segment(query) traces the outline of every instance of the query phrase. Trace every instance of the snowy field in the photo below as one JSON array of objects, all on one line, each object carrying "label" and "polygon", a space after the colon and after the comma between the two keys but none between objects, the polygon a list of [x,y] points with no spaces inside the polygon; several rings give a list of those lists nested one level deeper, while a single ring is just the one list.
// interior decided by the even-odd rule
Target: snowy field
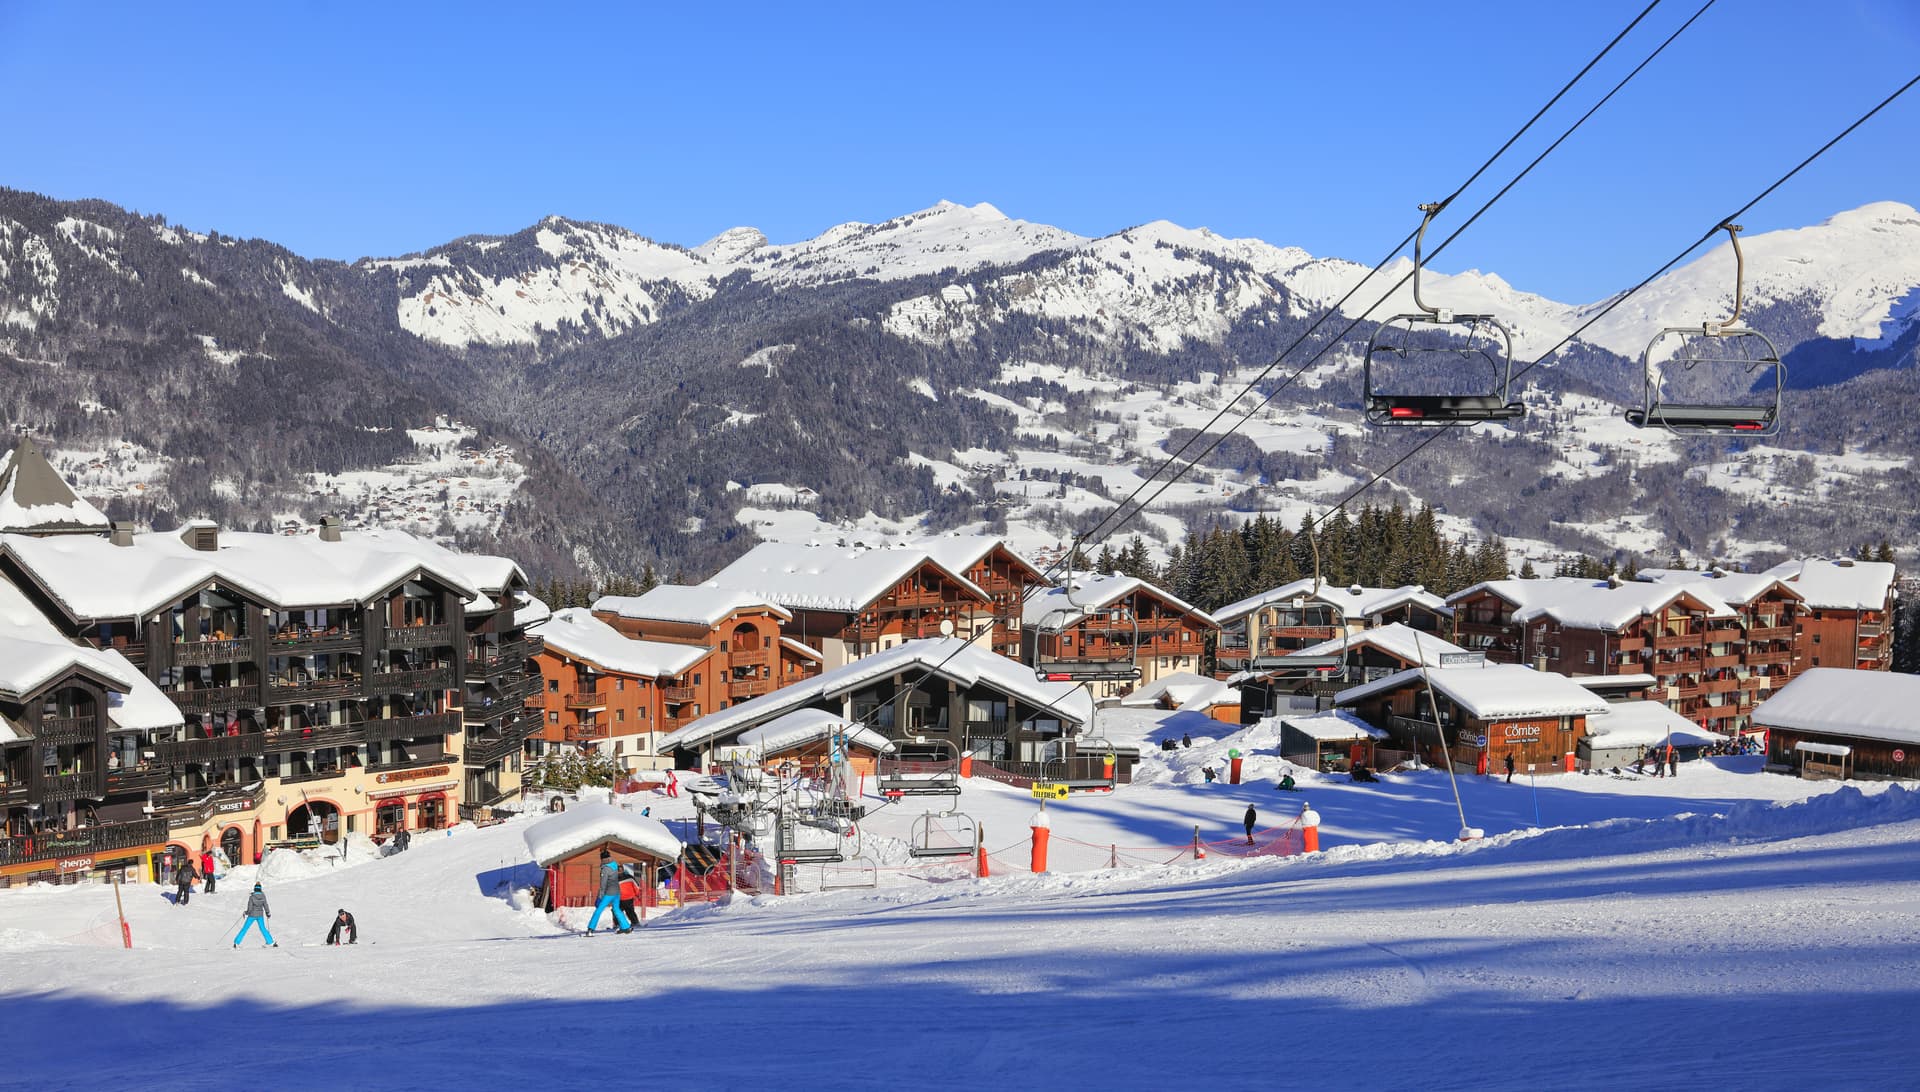
[{"label": "snowy field", "polygon": [[[235,869],[218,892],[176,909],[152,885],[126,889],[136,950],[120,949],[107,888],[37,888],[0,894],[9,1087],[389,1088],[455,1077],[497,1086],[608,1081],[732,1088],[819,1082],[854,1088],[1007,1086],[1440,1088],[1799,1087],[1817,1079],[1854,1087],[1910,1087],[1919,1057],[1907,1018],[1920,996],[1920,793],[1903,786],[1840,787],[1763,774],[1741,759],[1685,765],[1677,781],[1554,776],[1532,785],[1462,778],[1466,812],[1489,838],[1466,847],[1445,840],[1459,824],[1444,773],[1393,774],[1375,787],[1304,778],[1302,794],[1275,792],[1272,742],[1190,716],[1102,713],[1105,734],[1149,741],[1189,730],[1195,744],[1168,757],[1151,748],[1137,785],[1052,806],[1053,874],[1026,872],[1030,797],[975,781],[960,806],[984,822],[995,875],[979,881],[954,868],[883,869],[878,888],[758,898],[655,916],[636,935],[582,938],[521,905],[527,819],[418,840],[397,858],[354,852],[340,865],[279,854],[264,866],[279,950],[229,948],[254,868]],[[1301,858],[1197,861],[1177,850],[1193,836],[1232,838],[1250,801],[1266,826],[1292,819],[1305,798],[1324,816],[1324,852]],[[901,804],[869,816],[867,846],[888,860],[917,806]],[[1251,753],[1243,786],[1207,785],[1199,772],[1235,745]],[[316,946],[337,906],[359,917],[362,944],[337,950]],[[687,801],[635,795],[657,817],[683,813]],[[1134,867],[1108,870],[1106,842]],[[1176,852],[1147,864],[1147,848],[1172,845]]]}]

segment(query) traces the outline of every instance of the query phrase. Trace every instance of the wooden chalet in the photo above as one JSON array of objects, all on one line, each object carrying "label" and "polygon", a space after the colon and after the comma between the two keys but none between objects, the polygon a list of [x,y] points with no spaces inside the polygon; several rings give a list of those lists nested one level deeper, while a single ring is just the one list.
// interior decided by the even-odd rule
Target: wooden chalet
[{"label": "wooden chalet", "polygon": [[539,752],[574,749],[610,755],[623,770],[658,769],[668,764],[657,748],[659,738],[698,716],[703,701],[725,701],[726,686],[724,662],[718,648],[697,644],[649,640],[627,636],[584,607],[556,610],[532,629],[545,643],[536,663],[544,686],[532,705],[541,718],[536,747]]},{"label": "wooden chalet", "polygon": [[1920,676],[1870,669],[1821,667],[1809,668],[1759,705],[1753,714],[1754,725],[1767,733],[1768,769],[1813,778],[1920,779],[1920,696]]},{"label": "wooden chalet", "polygon": [[987,594],[994,613],[993,651],[1012,659],[1021,659],[1023,607],[1030,590],[1046,586],[1046,576],[1035,564],[1009,548],[1004,541],[996,537],[949,535],[926,540],[919,544],[937,562],[947,569],[964,577]]},{"label": "wooden chalet", "polygon": [[1475,666],[1415,668],[1346,690],[1335,696],[1335,704],[1388,733],[1392,749],[1416,753],[1430,764],[1442,765],[1448,756],[1461,772],[1500,770],[1510,754],[1520,774],[1571,770],[1578,745],[1587,733],[1587,717],[1605,710],[1608,704],[1565,676],[1514,665],[1485,663]]},{"label": "wooden chalet", "polygon": [[705,586],[660,585],[638,596],[602,597],[593,606],[593,616],[626,638],[712,650],[712,657],[660,684],[665,709],[660,730],[668,733],[703,715],[819,674],[823,657],[819,652],[785,636],[786,627],[794,621],[792,613],[761,597],[735,590]]},{"label": "wooden chalet", "polygon": [[1425,633],[1441,635],[1451,632],[1451,610],[1444,601],[1418,585],[1389,588],[1321,586],[1316,593],[1314,580],[1305,578],[1253,596],[1211,613],[1221,630],[1214,653],[1216,673],[1224,677],[1262,665],[1265,661],[1349,634],[1395,624]]},{"label": "wooden chalet", "polygon": [[[1218,633],[1218,626],[1209,615],[1145,581],[1116,574],[1109,576],[1075,575],[1072,588],[1054,588],[1029,598],[1024,608],[1025,661],[1034,664],[1130,664],[1137,672],[1137,681],[1149,682],[1180,672],[1198,673],[1208,640]],[[1131,690],[1133,680],[1118,676],[1114,680],[1090,683],[1099,698]]]}]

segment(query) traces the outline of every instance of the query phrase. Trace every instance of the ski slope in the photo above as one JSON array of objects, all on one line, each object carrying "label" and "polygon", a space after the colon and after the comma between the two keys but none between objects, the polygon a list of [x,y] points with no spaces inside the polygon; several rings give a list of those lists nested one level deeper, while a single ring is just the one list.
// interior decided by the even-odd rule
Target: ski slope
[{"label": "ski slope", "polygon": [[[218,892],[175,909],[153,885],[126,889],[136,950],[120,950],[109,890],[39,887],[0,894],[1,985],[12,1057],[0,1086],[364,1088],[459,1080],[494,1086],[672,1082],[724,1088],[826,1081],[835,1087],[1105,1086],[1575,1088],[1688,1084],[1792,1089],[1839,1072],[1850,1085],[1908,1084],[1917,1056],[1907,1018],[1920,987],[1920,793],[1901,786],[1821,787],[1737,768],[1685,768],[1674,783],[1557,777],[1538,790],[1551,830],[1532,827],[1529,786],[1463,779],[1468,815],[1491,836],[1470,846],[1427,838],[1458,826],[1444,774],[1392,775],[1384,786],[1307,785],[1332,847],[1304,858],[1190,860],[1115,870],[1059,852],[1063,840],[1152,839],[1197,820],[1212,833],[1235,832],[1247,800],[1281,813],[1271,781],[1233,786],[1188,783],[1186,768],[1235,743],[1276,764],[1254,741],[1195,735],[1195,747],[1142,765],[1149,782],[1052,808],[1055,873],[1028,874],[1022,847],[983,882],[954,869],[885,874],[878,888],[750,899],[656,916],[636,935],[583,938],[516,904],[528,819],[419,838],[405,855],[270,859],[265,868],[279,950],[228,946],[254,868],[236,869]],[[1035,802],[997,787],[969,789],[962,805],[985,819],[993,848],[1022,836]],[[357,914],[364,938],[357,948],[314,947],[341,906]],[[907,812],[883,807],[868,820],[877,846]],[[1148,736],[1191,723],[1130,714]],[[660,816],[686,803],[637,796]]]}]

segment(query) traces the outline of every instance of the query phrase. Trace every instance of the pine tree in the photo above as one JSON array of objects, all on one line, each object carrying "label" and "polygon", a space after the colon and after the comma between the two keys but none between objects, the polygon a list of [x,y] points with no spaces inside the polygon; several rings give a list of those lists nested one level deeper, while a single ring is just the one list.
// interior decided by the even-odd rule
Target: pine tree
[{"label": "pine tree", "polygon": [[1538,575],[1530,558],[1523,561],[1523,565],[1518,575],[1519,579],[1537,579]]}]

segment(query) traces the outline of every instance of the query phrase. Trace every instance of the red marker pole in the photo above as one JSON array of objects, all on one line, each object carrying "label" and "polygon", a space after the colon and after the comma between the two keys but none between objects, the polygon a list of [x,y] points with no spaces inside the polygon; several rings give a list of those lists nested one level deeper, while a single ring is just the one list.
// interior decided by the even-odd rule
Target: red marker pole
[{"label": "red marker pole", "polygon": [[988,878],[990,874],[988,855],[985,845],[984,827],[980,826],[978,830],[977,855],[977,867],[976,874],[978,878]]},{"label": "red marker pole", "polygon": [[1030,871],[1036,874],[1043,874],[1047,872],[1047,854],[1050,835],[1050,822],[1042,802],[1041,809],[1030,822],[1032,845],[1030,861]]},{"label": "red marker pole", "polygon": [[1300,817],[1303,836],[1302,846],[1303,852],[1310,853],[1319,851],[1319,827],[1321,819],[1318,813],[1312,810],[1310,806],[1304,803]]},{"label": "red marker pole", "polygon": [[124,908],[121,895],[119,874],[116,870],[112,875],[112,880],[116,902],[116,907],[123,939],[124,948],[132,949],[130,926],[124,917]]}]

